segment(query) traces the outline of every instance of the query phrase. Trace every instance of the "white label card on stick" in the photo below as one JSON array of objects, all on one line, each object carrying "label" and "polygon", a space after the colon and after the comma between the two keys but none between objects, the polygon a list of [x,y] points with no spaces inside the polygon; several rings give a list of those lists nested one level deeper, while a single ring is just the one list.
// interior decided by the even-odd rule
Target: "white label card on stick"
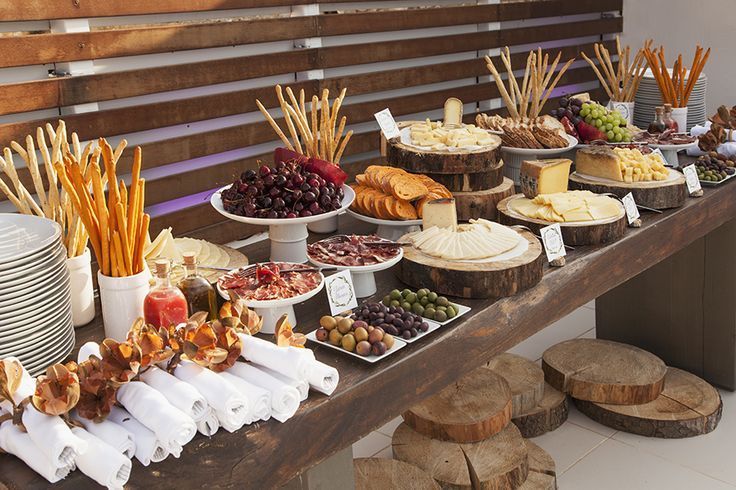
[{"label": "white label card on stick", "polygon": [[692,194],[697,191],[701,190],[701,185],[694,163],[683,168],[683,172],[688,190],[689,194]]},{"label": "white label card on stick", "polygon": [[632,193],[630,192],[622,198],[622,202],[626,212],[628,223],[631,224],[636,220],[640,218],[640,214],[635,202],[634,198]]},{"label": "white label card on stick", "polygon": [[551,262],[566,255],[566,251],[560,225],[557,223],[552,225],[547,226],[540,229],[540,233],[548,261]]},{"label": "white label card on stick", "polygon": [[343,270],[325,278],[325,290],[326,290],[332,316],[348,311],[358,306],[357,299],[354,287],[351,274],[349,270]]},{"label": "white label card on stick", "polygon": [[380,128],[386,139],[390,140],[391,139],[400,137],[400,132],[398,127],[389,109],[387,108],[375,114],[374,115],[380,127]]}]

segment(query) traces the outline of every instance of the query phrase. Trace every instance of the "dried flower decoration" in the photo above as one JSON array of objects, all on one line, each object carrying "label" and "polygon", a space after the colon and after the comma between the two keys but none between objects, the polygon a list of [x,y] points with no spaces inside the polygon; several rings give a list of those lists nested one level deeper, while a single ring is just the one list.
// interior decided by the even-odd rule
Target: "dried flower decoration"
[{"label": "dried flower decoration", "polygon": [[140,369],[142,356],[140,348],[136,345],[129,342],[118,342],[107,337],[100,345],[101,361],[101,367],[103,375],[115,388],[131,381],[138,373]]},{"label": "dried flower decoration", "polygon": [[80,397],[79,402],[76,407],[78,414],[82,417],[90,420],[99,421],[104,420],[110,412],[112,407],[116,401],[116,389],[108,382],[103,373],[100,357],[92,356],[86,360],[74,366],[79,379],[80,389]]},{"label": "dried flower decoration", "polygon": [[261,331],[263,324],[263,318],[254,311],[248,308],[244,300],[240,298],[233,291],[229,291],[230,295],[230,301],[225,302],[219,311],[220,320],[225,324],[234,328],[239,332],[247,333],[253,335]]},{"label": "dried flower decoration", "polygon": [[275,330],[274,334],[278,347],[293,347],[304,348],[306,342],[306,338],[305,334],[293,332],[293,328],[288,319],[288,315],[286,313],[280,317],[275,326]]},{"label": "dried flower decoration", "polygon": [[68,413],[72,409],[76,406],[80,398],[80,386],[78,376],[62,364],[55,364],[47,368],[46,374],[38,377],[36,381],[36,388],[31,400],[34,407],[39,411],[49,415],[56,416]]},{"label": "dried flower decoration", "polygon": [[199,324],[199,326],[187,325],[185,332],[185,340],[183,346],[184,353],[193,362],[217,372],[223,371],[233,366],[241,352],[242,344],[235,330],[217,321]]},{"label": "dried flower decoration", "polygon": [[131,328],[127,336],[128,342],[137,346],[141,352],[141,363],[140,370],[145,369],[151,365],[166,361],[173,357],[175,352],[168,348],[168,337],[164,337],[155,327],[146,324],[142,318],[139,318]]},{"label": "dried flower decoration", "polygon": [[16,392],[22,381],[23,369],[21,363],[15,359],[2,359],[0,362],[0,401],[7,400],[14,404],[12,396]]}]

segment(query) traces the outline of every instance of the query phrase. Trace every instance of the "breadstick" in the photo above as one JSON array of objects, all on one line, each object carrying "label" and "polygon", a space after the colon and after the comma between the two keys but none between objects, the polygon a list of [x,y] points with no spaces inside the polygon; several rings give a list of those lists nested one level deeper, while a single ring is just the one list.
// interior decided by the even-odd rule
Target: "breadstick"
[{"label": "breadstick", "polygon": [[313,95],[311,103],[311,122],[312,126],[311,129],[313,137],[313,155],[311,156],[318,157],[319,146],[318,148],[319,140],[318,115],[319,106],[318,104],[319,98],[315,95]]},{"label": "breadstick", "polygon": [[137,221],[139,217],[137,213],[137,202],[139,190],[139,184],[142,162],[142,151],[139,145],[134,150],[133,165],[132,163],[130,193],[128,199],[127,219],[128,231],[137,230]]},{"label": "breadstick", "polygon": [[353,130],[349,130],[346,134],[338,150],[333,163],[338,164],[339,164],[340,160],[349,140],[353,134]]},{"label": "breadstick", "polygon": [[288,111],[286,107],[288,105],[285,100],[283,96],[281,86],[277,84],[276,88],[276,92],[280,105],[284,119],[288,129],[291,136],[294,141],[294,147],[298,153],[303,153],[301,145],[297,134]]},{"label": "breadstick", "polygon": [[15,196],[11,190],[0,177],[0,190],[5,194],[7,198],[18,210],[22,209],[23,205],[19,199]]},{"label": "breadstick", "polygon": [[581,52],[581,55],[590,66],[593,70],[598,78],[601,85],[609,97],[613,100],[614,96],[609,87],[607,83],[594,62],[583,52]]},{"label": "breadstick", "polygon": [[269,123],[273,129],[288,149],[293,151],[294,148],[278,125],[258,99],[256,99],[256,104],[261,112]]},{"label": "breadstick", "polygon": [[108,210],[105,201],[105,196],[102,183],[99,165],[95,162],[90,165],[92,168],[91,178],[92,176],[93,191],[98,219],[100,228],[101,256],[99,265],[103,274],[108,276],[111,274],[110,270],[109,237]]},{"label": "breadstick", "polygon": [[124,264],[127,274],[128,275],[133,275],[133,265],[131,247],[129,241],[129,236],[127,228],[127,220],[125,214],[125,208],[122,202],[118,202],[115,208],[116,216],[118,227],[117,233],[121,244],[123,254]]},{"label": "breadstick", "polygon": [[140,229],[137,236],[138,240],[136,247],[136,273],[142,272],[145,266],[143,254],[145,247],[145,242],[149,232],[150,222],[150,214],[143,214],[140,224]]},{"label": "breadstick", "polygon": [[505,86],[497,70],[490,57],[485,56],[486,65],[489,70],[493,74],[497,87],[512,118],[517,119],[519,118],[519,114],[516,108],[516,104],[512,102],[507,91]]},{"label": "breadstick", "polygon": [[115,230],[112,235],[112,240],[114,261],[116,266],[116,277],[124,277],[126,274],[126,268],[123,253],[122,246],[119,233]]},{"label": "breadstick", "polygon": [[563,75],[572,64],[574,61],[574,59],[570,59],[560,70],[557,75],[553,82],[548,89],[547,93],[542,100],[539,105],[542,110],[547,101],[548,100],[557,84],[560,80]]}]

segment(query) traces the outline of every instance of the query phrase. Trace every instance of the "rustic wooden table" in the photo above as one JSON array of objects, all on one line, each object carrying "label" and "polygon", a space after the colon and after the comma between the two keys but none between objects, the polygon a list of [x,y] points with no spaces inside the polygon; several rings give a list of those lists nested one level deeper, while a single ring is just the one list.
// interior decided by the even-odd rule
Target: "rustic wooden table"
[{"label": "rustic wooden table", "polygon": [[[517,296],[496,300],[462,300],[474,309],[462,318],[379,363],[371,365],[329,349],[312,346],[318,358],[339,370],[341,378],[337,391],[330,397],[312,393],[292,419],[283,424],[273,421],[251,425],[233,434],[222,431],[210,439],[199,436],[185,448],[180,458],[144,467],[135,462],[128,488],[175,487],[185,488],[206,487],[272,488],[283,485],[307,469],[331,457],[421,400],[435,393],[497,354],[506,350],[588,302],[611,290],[688,246],[736,217],[736,187],[727,184],[714,189],[706,189],[704,197],[691,199],[681,208],[660,214],[644,213],[642,229],[628,229],[624,238],[607,246],[579,247],[569,253],[567,265],[561,268],[546,268],[541,284]],[[14,489],[44,488],[49,485],[13,456],[1,455],[0,460],[0,483]],[[316,328],[318,318],[329,309],[322,293],[296,308],[299,319],[298,331],[307,332]],[[103,338],[101,322],[97,321],[77,331],[78,346],[88,340]],[[76,472],[56,486],[75,490],[95,485],[88,478]],[[378,274],[379,294],[401,286],[391,269]],[[342,216],[340,226],[342,232],[370,232],[371,227]],[[264,241],[245,250],[251,261],[266,259],[268,244]],[[329,465],[321,465],[323,470],[329,470]]]}]

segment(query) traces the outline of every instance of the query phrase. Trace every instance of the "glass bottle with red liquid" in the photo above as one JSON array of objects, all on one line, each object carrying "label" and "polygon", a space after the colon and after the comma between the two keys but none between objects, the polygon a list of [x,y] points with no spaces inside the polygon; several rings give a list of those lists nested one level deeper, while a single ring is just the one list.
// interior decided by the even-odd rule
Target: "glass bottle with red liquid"
[{"label": "glass bottle with red liquid", "polygon": [[218,315],[216,293],[213,287],[208,280],[197,272],[196,255],[192,252],[186,252],[182,254],[184,270],[184,277],[177,283],[177,287],[181,290],[187,301],[190,315],[202,311],[207,311],[209,320],[216,320]]},{"label": "glass bottle with red liquid", "polygon": [[154,274],[156,283],[145,298],[144,303],[144,315],[146,323],[150,324],[156,327],[175,325],[188,321],[188,308],[187,301],[184,295],[177,287],[172,285],[170,279],[170,262],[167,260],[156,260],[155,265]]},{"label": "glass bottle with red liquid", "polygon": [[679,132],[679,126],[677,122],[672,117],[673,109],[671,104],[664,104],[664,112],[663,119],[666,129],[671,129],[675,132]]},{"label": "glass bottle with red liquid", "polygon": [[651,134],[658,134],[664,132],[667,128],[665,125],[663,117],[664,108],[660,106],[655,108],[655,117],[653,122],[649,126],[647,131]]}]

